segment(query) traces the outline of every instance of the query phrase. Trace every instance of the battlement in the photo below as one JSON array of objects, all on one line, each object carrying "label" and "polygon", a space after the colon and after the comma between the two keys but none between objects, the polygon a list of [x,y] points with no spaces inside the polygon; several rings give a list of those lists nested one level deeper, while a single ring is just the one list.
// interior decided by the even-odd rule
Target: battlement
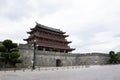
[{"label": "battlement", "polygon": [[[37,54],[40,55],[40,54],[47,55],[53,55],[57,54],[58,55],[62,55],[67,56],[65,55],[72,56],[79,56],[77,57],[86,56],[108,56],[108,54],[106,53],[65,53],[61,52],[49,51],[36,50]],[[19,49],[27,49],[32,50],[33,49],[32,45],[24,44],[19,44]]]},{"label": "battlement", "polygon": [[77,56],[110,56],[108,54],[104,53],[81,53],[83,54],[79,53],[81,54],[77,54]]}]

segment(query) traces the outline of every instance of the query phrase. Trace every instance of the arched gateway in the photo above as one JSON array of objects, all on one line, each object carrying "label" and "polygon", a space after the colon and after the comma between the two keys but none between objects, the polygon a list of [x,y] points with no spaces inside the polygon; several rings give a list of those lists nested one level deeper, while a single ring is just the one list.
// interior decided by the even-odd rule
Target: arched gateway
[{"label": "arched gateway", "polygon": [[62,61],[60,59],[56,59],[56,67],[58,67],[62,66]]}]

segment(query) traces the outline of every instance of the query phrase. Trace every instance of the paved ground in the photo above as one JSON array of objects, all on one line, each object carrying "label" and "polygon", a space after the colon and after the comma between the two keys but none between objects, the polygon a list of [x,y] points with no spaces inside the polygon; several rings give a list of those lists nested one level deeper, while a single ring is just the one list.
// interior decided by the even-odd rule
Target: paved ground
[{"label": "paved ground", "polygon": [[40,71],[38,70],[34,71],[30,71],[30,70],[24,72],[22,71],[15,71],[17,72],[11,71],[0,71],[0,80],[120,80],[120,65],[111,65],[109,66],[92,66],[88,68],[83,67],[85,68],[71,69],[73,68],[66,69],[50,70],[44,70]]}]

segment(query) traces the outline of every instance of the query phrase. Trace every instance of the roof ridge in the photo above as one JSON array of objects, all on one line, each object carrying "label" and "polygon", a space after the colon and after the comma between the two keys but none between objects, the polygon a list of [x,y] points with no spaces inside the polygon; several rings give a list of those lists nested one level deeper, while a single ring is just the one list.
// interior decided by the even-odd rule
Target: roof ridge
[{"label": "roof ridge", "polygon": [[54,28],[43,25],[36,22],[36,26],[37,24],[38,26],[43,28],[46,29],[58,32],[60,32],[65,33],[59,29]]}]

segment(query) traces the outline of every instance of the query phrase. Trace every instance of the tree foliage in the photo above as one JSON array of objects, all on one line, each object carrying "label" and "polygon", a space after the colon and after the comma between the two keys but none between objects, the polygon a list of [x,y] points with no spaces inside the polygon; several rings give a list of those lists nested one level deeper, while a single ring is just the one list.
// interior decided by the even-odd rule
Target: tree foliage
[{"label": "tree foliage", "polygon": [[4,46],[0,46],[0,52],[6,52],[6,47]]},{"label": "tree foliage", "polygon": [[9,51],[11,50],[18,47],[16,43],[14,43],[10,40],[6,39],[8,40],[4,40],[2,43],[5,47],[7,50],[7,52],[11,52]]},{"label": "tree foliage", "polygon": [[115,53],[114,51],[110,51],[109,54],[110,57],[109,62],[113,64],[115,64],[120,63],[120,56],[117,55],[120,55],[120,53]]},{"label": "tree foliage", "polygon": [[5,40],[2,42],[3,46],[0,46],[0,51],[1,53],[2,51],[0,60],[4,62],[6,66],[8,64],[14,66],[15,68],[16,63],[20,63],[21,61],[19,58],[20,56],[17,43],[13,43],[12,41],[7,39],[8,40]]}]

